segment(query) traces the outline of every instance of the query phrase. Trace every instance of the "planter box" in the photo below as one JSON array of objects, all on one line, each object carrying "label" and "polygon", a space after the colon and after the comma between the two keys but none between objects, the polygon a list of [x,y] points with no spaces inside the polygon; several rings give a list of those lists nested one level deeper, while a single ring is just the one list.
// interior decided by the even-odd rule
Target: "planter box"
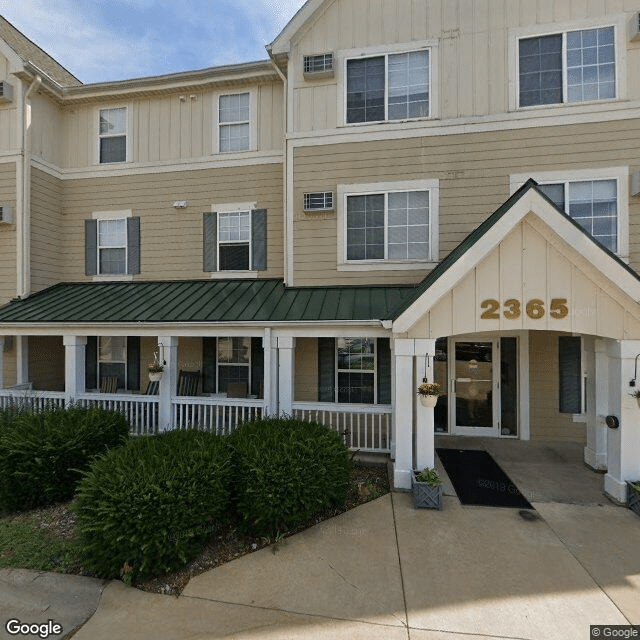
[{"label": "planter box", "polygon": [[412,475],[412,493],[415,508],[426,508],[442,510],[442,505],[443,485],[432,486],[424,482],[419,482],[415,479],[418,473],[414,471]]},{"label": "planter box", "polygon": [[640,516],[640,492],[629,482],[627,482],[628,492],[628,505],[630,509]]}]

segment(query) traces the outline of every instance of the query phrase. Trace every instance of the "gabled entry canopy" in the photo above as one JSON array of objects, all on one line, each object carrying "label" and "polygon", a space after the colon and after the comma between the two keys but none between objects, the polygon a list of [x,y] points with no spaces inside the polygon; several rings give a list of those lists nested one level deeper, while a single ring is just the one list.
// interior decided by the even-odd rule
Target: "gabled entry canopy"
[{"label": "gabled entry canopy", "polygon": [[414,297],[401,305],[393,315],[393,334],[407,334],[411,337],[432,338],[467,333],[524,329],[535,330],[550,330],[589,334],[616,339],[640,339],[640,276],[626,264],[596,241],[572,219],[560,210],[529,180],[501,207],[472,233],[417,286]]}]

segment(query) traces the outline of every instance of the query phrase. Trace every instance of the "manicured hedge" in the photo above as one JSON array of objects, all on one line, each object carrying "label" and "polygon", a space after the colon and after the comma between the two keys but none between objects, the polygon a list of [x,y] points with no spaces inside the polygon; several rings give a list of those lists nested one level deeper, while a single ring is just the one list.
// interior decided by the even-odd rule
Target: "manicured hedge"
[{"label": "manicured hedge", "polygon": [[202,550],[202,544],[226,518],[229,508],[229,489],[232,478],[231,452],[225,439],[209,432],[191,431],[172,431],[152,436],[142,436],[129,441],[124,447],[110,451],[95,462],[80,483],[74,508],[78,517],[77,529],[85,555],[83,566],[106,578],[122,577],[127,581],[135,578],[179,569]]},{"label": "manicured hedge", "polygon": [[351,461],[348,449],[339,433],[322,425],[291,419],[265,419],[241,424],[230,437],[235,456],[236,471],[235,490],[237,509],[246,527],[254,533],[268,536],[291,529],[319,510],[344,501],[350,484]]},{"label": "manicured hedge", "polygon": [[81,471],[87,469],[95,456],[124,443],[129,437],[130,425],[121,414],[96,408],[90,409],[76,407],[68,409],[53,408],[38,412],[8,409],[0,413],[0,511],[13,511],[68,500],[73,496]]}]

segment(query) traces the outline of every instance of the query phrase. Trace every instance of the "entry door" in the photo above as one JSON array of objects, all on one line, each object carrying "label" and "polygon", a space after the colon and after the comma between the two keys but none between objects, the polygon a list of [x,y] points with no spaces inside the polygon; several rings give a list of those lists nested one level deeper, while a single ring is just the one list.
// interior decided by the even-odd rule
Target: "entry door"
[{"label": "entry door", "polygon": [[458,435],[499,436],[499,419],[500,399],[498,394],[500,362],[497,339],[481,340],[454,340],[451,345],[449,363],[450,361],[450,416],[451,434]]}]

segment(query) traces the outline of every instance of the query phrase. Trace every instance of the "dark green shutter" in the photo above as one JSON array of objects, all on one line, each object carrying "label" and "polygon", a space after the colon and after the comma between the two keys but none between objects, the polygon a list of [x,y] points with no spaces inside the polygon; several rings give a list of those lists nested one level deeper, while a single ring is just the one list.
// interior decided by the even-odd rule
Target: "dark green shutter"
[{"label": "dark green shutter", "polygon": [[129,336],[127,339],[127,390],[134,391],[140,390],[140,340],[139,336]]},{"label": "dark green shutter", "polygon": [[335,402],[335,338],[318,338],[318,401],[323,402]]},{"label": "dark green shutter", "polygon": [[559,384],[559,412],[564,413],[579,414],[582,410],[582,386],[581,347],[581,338],[572,336],[560,336],[558,340]]},{"label": "dark green shutter", "polygon": [[267,266],[267,210],[254,210],[252,213],[252,231],[251,235],[252,241],[252,270],[262,271],[266,270]]},{"label": "dark green shutter", "polygon": [[203,270],[206,272],[212,272],[217,271],[217,213],[203,213]]},{"label": "dark green shutter", "polygon": [[98,343],[97,336],[88,336],[85,351],[85,385],[86,389],[98,389],[97,378]]},{"label": "dark green shutter", "polygon": [[132,217],[127,219],[127,273],[131,275],[140,274],[140,217]]},{"label": "dark green shutter", "polygon": [[204,337],[202,340],[202,389],[203,393],[216,393],[216,355],[217,346],[215,337]]},{"label": "dark green shutter", "polygon": [[264,368],[264,354],[262,338],[260,337],[251,337],[251,389],[250,394],[261,398],[263,394]]},{"label": "dark green shutter", "polygon": [[377,338],[377,404],[391,404],[391,363],[390,338]]},{"label": "dark green shutter", "polygon": [[85,275],[97,275],[97,220],[87,219],[85,222]]}]

